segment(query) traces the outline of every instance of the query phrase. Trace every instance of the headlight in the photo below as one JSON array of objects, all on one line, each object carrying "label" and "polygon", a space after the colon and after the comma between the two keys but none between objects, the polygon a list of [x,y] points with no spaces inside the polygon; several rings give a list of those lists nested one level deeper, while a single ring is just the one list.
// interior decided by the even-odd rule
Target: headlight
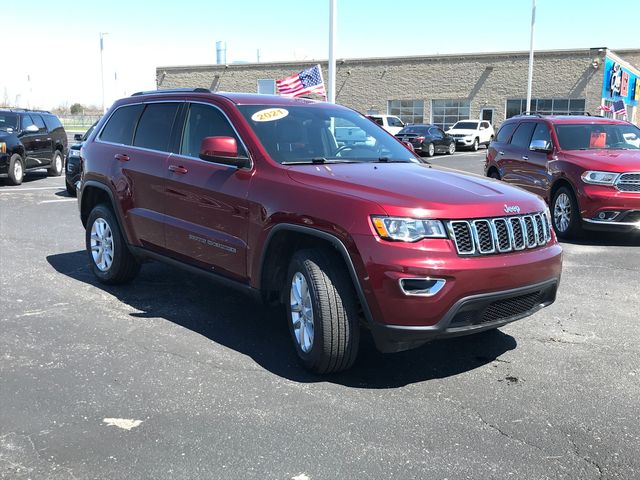
[{"label": "headlight", "polygon": [[410,242],[414,242],[424,238],[446,238],[447,236],[444,226],[441,221],[437,220],[374,216],[372,219],[373,224],[379,236],[383,239]]},{"label": "headlight", "polygon": [[70,150],[69,151],[69,157],[72,158],[80,157],[80,150],[78,149],[72,149]]},{"label": "headlight", "polygon": [[614,185],[615,181],[619,174],[617,173],[598,171],[585,171],[581,177],[584,182],[589,184],[604,185]]},{"label": "headlight", "polygon": [[6,152],[6,143],[4,142],[0,142],[0,154],[5,154]]}]

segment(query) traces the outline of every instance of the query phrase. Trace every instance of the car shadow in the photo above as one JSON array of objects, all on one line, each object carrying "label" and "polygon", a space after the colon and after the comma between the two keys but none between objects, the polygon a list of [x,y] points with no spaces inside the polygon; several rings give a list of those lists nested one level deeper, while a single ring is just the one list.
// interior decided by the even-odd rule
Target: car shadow
[{"label": "car shadow", "polygon": [[627,232],[611,232],[601,231],[585,230],[579,239],[561,240],[561,243],[576,245],[591,246],[640,246],[640,230]]},{"label": "car shadow", "polygon": [[320,376],[309,373],[299,363],[291,342],[284,314],[280,309],[268,308],[243,293],[157,262],[146,263],[137,278],[130,284],[123,286],[107,286],[99,283],[89,270],[87,256],[84,250],[47,256],[47,261],[57,272],[107,292],[136,310],[131,316],[142,321],[146,318],[161,318],[186,328],[211,340],[248,356],[265,369],[284,378],[301,383],[328,382],[356,388],[385,389],[401,387],[409,384],[458,375],[492,362],[506,352],[516,348],[517,342],[513,337],[497,330],[474,335],[433,342],[417,349],[393,354],[382,354],[378,352],[369,333],[363,332],[359,357],[352,369],[336,374]]}]

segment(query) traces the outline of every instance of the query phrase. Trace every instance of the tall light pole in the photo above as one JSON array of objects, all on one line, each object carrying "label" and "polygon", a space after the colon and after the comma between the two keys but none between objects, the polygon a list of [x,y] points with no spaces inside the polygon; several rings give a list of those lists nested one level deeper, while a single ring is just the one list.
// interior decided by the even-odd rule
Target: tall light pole
[{"label": "tall light pole", "polygon": [[526,113],[531,114],[532,83],[533,74],[534,52],[534,34],[535,26],[536,4],[536,0],[532,0],[531,28],[530,39],[530,51],[529,55],[528,78],[527,98],[526,109]]},{"label": "tall light pole", "polygon": [[335,103],[335,83],[336,85],[335,76],[336,76],[335,69],[336,68],[334,51],[335,47],[336,33],[336,20],[337,0],[330,0],[330,17],[329,40],[328,74],[329,77],[328,82],[328,92],[327,101],[330,103]]},{"label": "tall light pole", "polygon": [[103,55],[104,44],[103,40],[104,36],[108,34],[108,32],[99,32],[100,42],[100,57],[101,75],[101,79],[102,101],[102,112],[105,113],[105,101],[104,78]]}]

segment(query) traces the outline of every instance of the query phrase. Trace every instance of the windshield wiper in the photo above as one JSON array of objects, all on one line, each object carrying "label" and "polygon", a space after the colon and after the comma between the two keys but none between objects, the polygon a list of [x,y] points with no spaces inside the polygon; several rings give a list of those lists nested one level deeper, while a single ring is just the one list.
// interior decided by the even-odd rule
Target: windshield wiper
[{"label": "windshield wiper", "polygon": [[376,160],[374,160],[374,163],[410,163],[409,161],[405,160],[390,159],[389,157],[383,156],[384,157],[380,157]]},{"label": "windshield wiper", "polygon": [[361,162],[351,160],[333,159],[328,159],[324,157],[317,157],[309,159],[296,161],[284,161],[280,163],[283,165],[296,165],[315,164],[338,163],[359,163]]}]

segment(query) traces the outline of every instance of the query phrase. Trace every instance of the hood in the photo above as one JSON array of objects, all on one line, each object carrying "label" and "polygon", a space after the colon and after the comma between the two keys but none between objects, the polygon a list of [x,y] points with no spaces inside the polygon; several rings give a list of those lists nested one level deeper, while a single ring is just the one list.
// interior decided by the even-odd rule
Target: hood
[{"label": "hood", "polygon": [[582,167],[586,170],[597,170],[614,172],[618,173],[631,171],[640,172],[640,150],[603,150],[563,151],[560,157]]},{"label": "hood", "polygon": [[475,134],[479,130],[473,129],[451,129],[446,131],[446,133],[451,134],[460,134],[471,135]]},{"label": "hood", "polygon": [[372,163],[334,164],[293,166],[288,169],[289,175],[293,180],[311,187],[359,198],[374,202],[383,208],[389,216],[397,216],[449,219],[492,217],[504,216],[506,207],[518,206],[522,214],[542,211],[547,207],[541,198],[520,189],[501,182],[440,167],[434,167],[426,164]]}]

